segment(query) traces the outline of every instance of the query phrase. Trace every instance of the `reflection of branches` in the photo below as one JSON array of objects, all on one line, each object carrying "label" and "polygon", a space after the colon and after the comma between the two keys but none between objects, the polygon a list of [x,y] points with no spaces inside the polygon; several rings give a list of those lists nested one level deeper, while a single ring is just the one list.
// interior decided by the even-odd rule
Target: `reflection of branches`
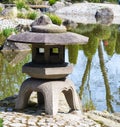
[{"label": "reflection of branches", "polygon": [[[10,96],[16,93],[17,91],[18,93],[18,88],[19,88],[18,86],[26,79],[26,75],[21,73],[21,69],[23,64],[29,61],[30,57],[31,56],[26,56],[28,55],[24,53],[22,54],[22,51],[21,54],[22,56],[21,57],[23,56],[23,60],[19,57],[21,60],[22,61],[18,61],[18,60],[16,61],[21,63],[17,63],[16,65],[15,60],[14,58],[14,62],[12,58],[13,63],[12,61],[13,64],[11,64],[11,63],[11,59],[9,62],[10,62],[9,64],[8,61],[5,59],[5,55],[4,56],[0,54],[0,60],[3,60],[1,61],[0,62],[0,92],[1,94],[0,99],[2,99],[6,97]],[[7,55],[8,55],[11,53],[7,53],[9,54],[5,54]],[[8,57],[6,55],[6,57],[7,59]],[[14,65],[14,67],[12,66],[11,65]],[[17,53],[16,55],[18,55]]]},{"label": "reflection of branches", "polygon": [[110,89],[108,81],[107,73],[106,73],[104,61],[102,49],[101,42],[98,47],[98,52],[100,63],[101,70],[103,75],[105,85],[106,91],[106,96],[107,106],[107,110],[110,112],[114,112],[113,109],[112,105],[111,104],[111,100]]},{"label": "reflection of branches", "polygon": [[79,95],[81,99],[82,97],[82,96],[84,88],[85,83],[87,79],[88,74],[90,71],[91,64],[92,60],[92,58],[88,58],[86,67],[82,80],[82,85],[80,87],[80,91]]}]

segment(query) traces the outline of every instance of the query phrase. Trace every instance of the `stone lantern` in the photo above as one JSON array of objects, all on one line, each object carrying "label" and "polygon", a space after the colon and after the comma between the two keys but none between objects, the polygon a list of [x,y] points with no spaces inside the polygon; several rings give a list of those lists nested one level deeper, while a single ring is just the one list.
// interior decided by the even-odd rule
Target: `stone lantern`
[{"label": "stone lantern", "polygon": [[45,112],[51,115],[55,115],[58,111],[58,104],[59,96],[61,92],[64,94],[68,104],[72,111],[73,110],[80,110],[81,112],[81,106],[80,101],[75,89],[74,85],[71,80],[66,78],[66,76],[72,72],[72,65],[68,63],[65,62],[65,45],[74,44],[85,44],[88,42],[88,38],[84,36],[74,33],[70,32],[66,32],[66,31],[65,27],[63,27],[51,24],[46,24],[48,25],[38,25],[32,26],[32,28],[30,32],[25,32],[10,36],[7,40],[10,42],[21,43],[25,43],[32,44],[32,61],[29,63],[27,63],[23,66],[22,71],[30,76],[31,78],[26,79],[23,83],[20,89],[18,97],[16,103],[15,108],[18,109],[22,109],[26,107],[27,107],[28,101],[30,96],[33,91],[37,92],[38,105],[44,104],[45,106]]}]

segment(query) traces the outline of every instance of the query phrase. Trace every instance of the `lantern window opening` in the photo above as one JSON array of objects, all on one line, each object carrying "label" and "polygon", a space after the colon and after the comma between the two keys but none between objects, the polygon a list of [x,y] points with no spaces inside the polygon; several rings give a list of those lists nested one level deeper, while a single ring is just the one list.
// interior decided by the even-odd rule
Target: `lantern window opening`
[{"label": "lantern window opening", "polygon": [[43,55],[45,53],[45,49],[43,48],[37,48],[38,52],[38,54]]},{"label": "lantern window opening", "polygon": [[39,53],[44,53],[45,52],[44,48],[39,48]]},{"label": "lantern window opening", "polygon": [[59,53],[59,48],[53,47],[55,48],[50,48],[50,53],[51,57],[53,55],[58,55]]}]

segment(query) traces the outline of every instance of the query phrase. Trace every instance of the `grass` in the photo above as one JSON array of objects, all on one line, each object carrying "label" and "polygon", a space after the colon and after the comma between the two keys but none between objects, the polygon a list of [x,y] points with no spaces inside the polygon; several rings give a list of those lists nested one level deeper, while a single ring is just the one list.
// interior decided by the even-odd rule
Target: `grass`
[{"label": "grass", "polygon": [[95,110],[96,109],[92,101],[93,100],[89,100],[88,102],[87,100],[83,106],[83,111],[88,112],[86,111]]},{"label": "grass", "polygon": [[56,3],[56,0],[49,0],[49,4],[52,5]]},{"label": "grass", "polygon": [[23,8],[24,8],[28,10],[29,7],[28,6],[25,0],[15,0],[15,3],[18,10],[22,9]]},{"label": "grass", "polygon": [[62,19],[58,16],[54,14],[47,13],[47,16],[49,16],[53,24],[60,25],[62,24]]},{"label": "grass", "polygon": [[6,38],[10,36],[13,32],[14,32],[16,31],[12,28],[6,28],[2,31],[3,33],[3,34]]},{"label": "grass", "polygon": [[38,15],[37,12],[33,11],[35,12],[31,12],[27,14],[27,18],[33,20],[35,20],[36,19]]}]

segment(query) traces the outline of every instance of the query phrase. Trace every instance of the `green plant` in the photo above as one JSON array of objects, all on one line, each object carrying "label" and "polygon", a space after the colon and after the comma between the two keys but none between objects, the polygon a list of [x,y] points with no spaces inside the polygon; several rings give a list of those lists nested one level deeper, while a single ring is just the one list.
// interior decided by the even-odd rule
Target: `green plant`
[{"label": "green plant", "polygon": [[49,0],[49,4],[51,5],[55,4],[56,0]]},{"label": "green plant", "polygon": [[1,6],[0,9],[0,14],[2,12],[3,8]]},{"label": "green plant", "polygon": [[49,14],[48,12],[47,16],[49,16],[52,21],[53,24],[60,25],[62,24],[62,19],[58,16],[54,14]]},{"label": "green plant", "polygon": [[4,119],[0,118],[0,127],[3,127],[3,120]]},{"label": "green plant", "polygon": [[18,10],[19,8],[19,10],[23,8],[28,9],[29,8],[25,0],[15,0],[15,3]]},{"label": "green plant", "polygon": [[6,28],[2,31],[3,33],[3,34],[6,38],[10,36],[13,32],[14,32],[16,31],[12,28]]},{"label": "green plant", "polygon": [[85,111],[95,110],[96,109],[92,100],[86,100],[86,101],[83,105],[83,111],[84,111],[87,112]]},{"label": "green plant", "polygon": [[18,19],[19,18],[24,18],[25,20],[26,16],[24,13],[20,12],[17,14]]},{"label": "green plant", "polygon": [[33,20],[37,18],[37,12],[33,11],[34,12],[29,12],[27,15],[27,17],[28,19],[32,19]]},{"label": "green plant", "polygon": [[3,32],[0,32],[0,45],[3,45],[4,41],[5,43],[6,38],[3,34]]}]

